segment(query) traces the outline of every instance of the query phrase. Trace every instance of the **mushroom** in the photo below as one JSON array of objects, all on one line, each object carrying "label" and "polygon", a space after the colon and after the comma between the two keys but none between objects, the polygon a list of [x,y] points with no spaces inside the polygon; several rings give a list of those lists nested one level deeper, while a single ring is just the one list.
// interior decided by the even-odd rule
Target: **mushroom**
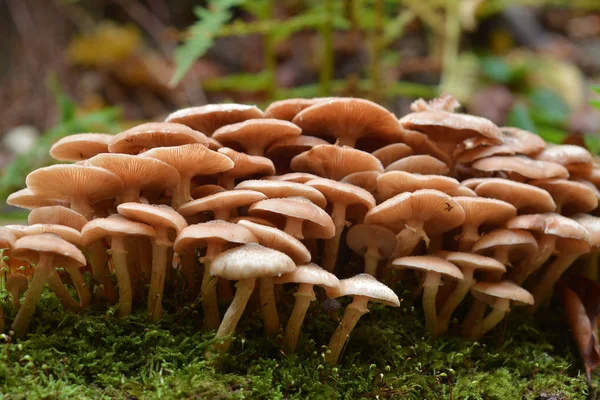
[{"label": "mushroom", "polygon": [[68,201],[52,199],[46,196],[38,194],[33,193],[29,188],[25,188],[13,193],[9,195],[6,201],[8,205],[25,209],[31,210],[40,207],[59,205],[66,206],[70,205]]},{"label": "mushroom", "polygon": [[138,154],[152,148],[161,147],[168,147],[199,143],[208,147],[208,138],[202,133],[194,130],[184,125],[176,123],[170,123],[152,122],[139,125],[111,137],[112,139],[107,147],[111,153]]},{"label": "mushroom", "polygon": [[396,161],[390,164],[385,168],[385,172],[396,171],[401,171],[425,175],[447,175],[451,169],[443,162],[434,157],[427,155],[413,155]]},{"label": "mushroom", "polygon": [[436,337],[439,332],[437,324],[436,298],[439,288],[442,284],[442,277],[453,279],[460,281],[464,280],[464,275],[458,267],[442,258],[434,256],[408,256],[397,258],[392,261],[391,266],[397,268],[407,268],[422,272],[424,276],[422,281],[423,287],[423,306],[427,329],[431,332],[432,336]]},{"label": "mushroom", "polygon": [[20,297],[28,288],[28,281],[26,276],[22,274],[18,273],[8,274],[8,276],[6,279],[5,287],[7,291],[11,294],[13,309],[19,310],[21,306]]},{"label": "mushroom", "polygon": [[86,264],[85,256],[72,244],[62,239],[57,235],[50,233],[43,234],[27,236],[17,239],[12,250],[12,256],[18,259],[27,261],[35,265],[35,272],[28,291],[20,309],[11,327],[14,332],[16,337],[22,337],[28,332],[31,317],[35,311],[37,302],[40,297],[46,281],[53,271],[56,264],[66,267],[72,267],[77,268]]},{"label": "mushroom", "polygon": [[332,299],[343,296],[353,296],[353,301],[346,308],[342,320],[330,340],[325,358],[330,365],[335,365],[338,361],[351,332],[354,328],[361,317],[369,311],[367,302],[372,301],[399,308],[400,302],[396,294],[388,287],[369,274],[359,274],[353,277],[341,280],[338,285],[327,289],[327,295]]},{"label": "mushroom", "polygon": [[228,103],[230,104],[211,104],[198,107],[194,107],[181,109],[170,114],[164,121],[167,122],[179,123],[210,136],[219,128],[223,126],[251,119],[264,117],[263,112],[255,106],[244,105],[242,104]]},{"label": "mushroom", "polygon": [[377,179],[381,174],[377,171],[361,171],[363,172],[358,172],[348,175],[341,180],[342,183],[348,183],[361,188],[371,193],[376,200],[378,198],[377,189]]},{"label": "mushroom", "polygon": [[232,215],[232,210],[258,202],[266,198],[265,194],[251,190],[231,190],[216,193],[199,199],[193,200],[179,207],[178,211],[182,216],[187,218],[203,212],[210,211],[214,212],[214,219],[228,221]]},{"label": "mushroom", "polygon": [[396,161],[412,155],[413,151],[411,147],[403,143],[393,143],[372,152],[372,155],[380,160],[384,168]]},{"label": "mushroom", "polygon": [[284,181],[301,183],[305,183],[310,180],[318,178],[318,176],[313,174],[301,172],[293,172],[282,175],[267,176],[262,178],[264,180],[271,180]]},{"label": "mushroom", "polygon": [[97,133],[83,133],[64,137],[54,143],[50,150],[50,154],[55,160],[64,161],[69,161],[73,162],[86,160],[98,154],[108,152],[108,144],[114,135]]},{"label": "mushroom", "polygon": [[277,101],[270,104],[264,112],[265,117],[270,118],[276,118],[281,120],[292,121],[296,115],[306,108],[318,103],[335,99],[334,97],[318,97],[309,99],[303,98],[293,98]]},{"label": "mushroom", "polygon": [[376,225],[358,224],[350,228],[347,233],[346,240],[348,246],[356,253],[364,257],[364,272],[376,277],[378,263],[381,260],[390,258],[394,250],[396,243],[395,234],[390,230],[384,227]]},{"label": "mushroom", "polygon": [[192,190],[191,195],[192,199],[197,199],[205,197],[216,193],[223,192],[226,190],[219,185],[207,184],[206,185],[202,185],[197,187]]},{"label": "mushroom", "polygon": [[313,187],[294,182],[261,180],[247,180],[236,185],[235,190],[251,190],[263,193],[269,198],[304,197],[321,208],[325,208],[327,201],[323,194]]},{"label": "mushroom", "polygon": [[316,297],[312,286],[317,285],[330,290],[339,286],[340,282],[336,276],[326,271],[314,263],[300,265],[291,272],[282,275],[273,279],[274,284],[297,283],[300,285],[294,294],[295,300],[294,307],[287,323],[285,333],[285,339],[289,352],[294,353],[296,349],[302,325],[311,302],[315,301]]},{"label": "mushroom", "polygon": [[564,166],[572,173],[580,175],[590,171],[593,167],[593,156],[588,150],[581,146],[565,144],[558,145],[548,144],[535,158],[538,160],[555,162]]},{"label": "mushroom", "polygon": [[472,328],[468,335],[469,339],[474,341],[479,339],[497,325],[503,319],[510,309],[510,303],[513,302],[513,305],[534,305],[534,298],[530,293],[513,282],[509,281],[501,281],[499,282],[479,282],[471,287],[471,292],[474,297],[491,305],[493,309],[483,320],[481,324]]},{"label": "mushroom", "polygon": [[[513,229],[495,229],[482,236],[471,248],[471,252],[489,255],[504,265],[509,266],[513,266],[515,262],[523,262],[515,268],[526,267],[538,253],[538,243],[531,233],[525,230]],[[500,275],[494,275],[495,279],[492,278],[492,275],[488,275],[487,280],[499,280]]]},{"label": "mushroom", "polygon": [[299,127],[289,122],[276,119],[263,118],[261,119],[254,119],[234,124],[223,126],[214,132],[213,138],[226,146],[238,145],[242,147],[249,156],[263,156],[267,147],[281,139],[299,136],[302,132]]},{"label": "mushroom", "polygon": [[275,142],[265,150],[265,156],[274,162],[277,173],[286,173],[291,171],[290,164],[292,159],[299,154],[312,148],[318,145],[326,145],[330,142],[315,137],[302,135],[300,136],[294,136],[282,139]]},{"label": "mushroom", "polygon": [[556,209],[550,211],[565,215],[570,215],[581,212],[590,212],[598,207],[598,203],[597,190],[591,188],[584,183],[561,179],[548,179],[546,180],[535,180],[528,182],[531,184],[547,191],[552,197],[556,204]]},{"label": "mushroom", "polygon": [[[255,286],[255,280],[258,278],[278,276],[293,271],[296,267],[292,259],[284,253],[252,243],[226,251],[215,258],[211,267],[211,275],[222,277],[229,280],[237,280],[235,296],[223,318],[216,335],[216,339],[224,339],[234,331],[241,317]],[[216,350],[221,353],[226,352],[231,343],[228,339],[214,346]]]},{"label": "mushroom", "polygon": [[223,146],[218,152],[230,158],[234,164],[233,168],[227,170],[218,174],[217,178],[219,185],[228,190],[234,189],[236,179],[258,175],[271,175],[275,174],[275,167],[272,161],[265,157],[259,156],[250,156]]},{"label": "mushroom", "polygon": [[590,235],[592,247],[590,253],[586,259],[586,262],[582,270],[581,274],[587,278],[598,282],[598,276],[599,272],[598,267],[598,257],[600,249],[600,218],[598,217],[587,214],[577,214],[572,217],[574,220],[587,230]]},{"label": "mushroom", "polygon": [[383,202],[399,194],[406,192],[414,192],[421,189],[434,189],[450,195],[456,193],[459,183],[456,179],[444,176],[434,175],[427,175],[415,174],[403,171],[390,171],[379,175],[377,179],[377,192]]},{"label": "mushroom", "polygon": [[544,179],[555,178],[564,179],[568,178],[569,174],[568,170],[561,165],[553,162],[534,160],[524,156],[493,156],[476,161],[472,166],[474,169],[485,172],[494,172],[492,173],[502,172],[510,174],[511,179],[523,181],[529,179]]},{"label": "mushroom", "polygon": [[473,190],[481,197],[491,198],[504,201],[513,205],[519,213],[523,214],[553,212],[556,208],[556,204],[549,193],[545,190],[539,187],[533,186],[533,181],[528,184],[513,181],[505,179],[493,178],[485,178],[478,182],[471,180],[474,185]]}]

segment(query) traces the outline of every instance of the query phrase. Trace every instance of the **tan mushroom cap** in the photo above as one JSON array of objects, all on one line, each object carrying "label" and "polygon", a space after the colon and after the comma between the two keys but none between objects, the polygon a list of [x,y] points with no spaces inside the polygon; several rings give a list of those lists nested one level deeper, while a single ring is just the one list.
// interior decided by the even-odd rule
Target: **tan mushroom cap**
[{"label": "tan mushroom cap", "polygon": [[16,240],[11,252],[11,256],[18,259],[27,261],[33,264],[38,264],[40,259],[41,254],[53,256],[53,265],[67,268],[76,267],[83,267],[86,263],[86,259],[79,249],[74,245],[62,239],[58,235],[51,233],[40,234],[25,236]]},{"label": "tan mushroom cap", "polygon": [[[425,134],[414,130],[410,130],[403,127],[401,130],[401,137],[399,141],[408,145],[413,149],[413,153],[420,154],[428,154],[440,160],[449,165],[453,162],[452,158],[447,151],[448,149],[444,150],[443,146],[433,141]],[[455,147],[453,144],[451,151]]]},{"label": "tan mushroom cap", "polygon": [[27,186],[35,194],[51,198],[73,202],[77,198],[85,198],[92,204],[102,200],[112,198],[120,194],[124,187],[123,182],[119,176],[106,169],[93,166],[89,166],[69,164],[59,164],[38,169],[32,172],[27,176],[26,181]]},{"label": "tan mushroom cap", "polygon": [[240,221],[249,221],[254,223],[257,224],[263,225],[274,228],[277,228],[277,226],[271,222],[263,218],[255,217],[245,215],[247,216],[241,216],[230,219],[229,222],[233,223],[237,223]]},{"label": "tan mushroom cap", "polygon": [[409,156],[413,154],[413,149],[409,146],[403,143],[394,143],[383,147],[371,153],[374,156],[380,160],[384,168],[390,164],[396,161]]},{"label": "tan mushroom cap", "polygon": [[426,256],[414,256],[400,257],[393,260],[392,265],[398,267],[413,269],[421,271],[439,273],[443,275],[454,279],[463,280],[464,278],[463,274],[457,266],[450,262],[436,256],[428,255]]},{"label": "tan mushroom cap", "polygon": [[216,193],[199,199],[193,200],[181,206],[177,211],[184,217],[188,217],[202,212],[209,211],[228,210],[249,205],[258,202],[267,198],[267,196],[260,192],[249,190],[234,190],[230,191],[225,191]]},{"label": "tan mushroom cap", "polygon": [[507,299],[516,302],[516,305],[534,305],[534,298],[528,291],[511,281],[502,281],[498,282],[479,282],[471,287],[471,293],[477,298],[491,305],[496,298]]},{"label": "tan mushroom cap", "polygon": [[206,184],[208,185],[202,185],[197,187],[192,190],[191,195],[192,199],[197,199],[205,197],[214,194],[226,191],[227,190],[218,185],[210,184]]},{"label": "tan mushroom cap", "polygon": [[386,200],[396,195],[406,192],[412,192],[423,189],[434,189],[449,194],[454,194],[459,186],[459,182],[453,178],[436,175],[423,175],[400,171],[391,171],[381,174],[377,179],[377,191],[379,196],[382,200]]},{"label": "tan mushroom cap", "polygon": [[324,209],[328,202],[320,191],[310,186],[292,182],[268,180],[248,180],[240,183],[235,187],[235,190],[251,190],[263,193],[269,198],[303,197],[308,199],[315,204]]},{"label": "tan mushroom cap", "polygon": [[352,250],[359,255],[364,256],[370,247],[375,247],[380,255],[385,259],[391,257],[396,245],[396,235],[390,230],[382,226],[376,225],[358,224],[353,226],[347,231],[346,242],[348,246]]},{"label": "tan mushroom cap", "polygon": [[153,122],[139,125],[118,134],[113,137],[109,144],[108,148],[111,153],[139,154],[149,149],[159,147],[167,147],[198,143],[208,147],[208,138],[202,133],[194,130],[184,125],[176,123]]},{"label": "tan mushroom cap", "polygon": [[449,195],[454,196],[473,197],[477,197],[477,193],[471,189],[467,188],[469,187],[458,185],[455,189],[448,192]]},{"label": "tan mushroom cap", "polygon": [[335,180],[340,180],[352,173],[364,171],[374,171],[383,172],[383,167],[380,161],[371,154],[345,146],[329,145],[318,145],[309,150],[298,155],[293,158],[290,165],[293,171],[308,172],[313,173],[320,176]]},{"label": "tan mushroom cap", "polygon": [[373,208],[376,204],[374,197],[367,191],[361,188],[348,183],[338,182],[330,179],[322,178],[317,178],[305,183],[307,185],[317,189],[325,196],[329,203],[340,203],[349,206],[357,206],[369,210]]},{"label": "tan mushroom cap", "polygon": [[155,205],[131,202],[120,204],[117,208],[118,213],[130,220],[147,224],[157,229],[162,228],[173,229],[177,234],[188,225],[185,219],[176,211],[172,208],[166,205]]},{"label": "tan mushroom cap", "polygon": [[290,122],[274,119],[265,118],[249,120],[221,127],[212,134],[214,138],[226,146],[238,145],[244,148],[249,155],[263,155],[266,148],[279,140],[286,138],[299,136],[302,132],[300,128]]},{"label": "tan mushroom cap", "polygon": [[566,166],[577,164],[589,164],[591,169],[593,158],[591,153],[581,146],[564,144],[556,145],[548,144],[545,149],[540,152],[536,157],[537,160],[548,161],[554,162]]},{"label": "tan mushroom cap", "polygon": [[211,275],[215,276],[219,276],[229,280],[241,280],[264,277],[275,277],[293,271],[296,267],[292,259],[284,253],[260,245],[255,243],[250,243],[224,252],[215,258],[211,266]]},{"label": "tan mushroom cap", "polygon": [[233,180],[244,177],[256,175],[271,175],[275,174],[275,168],[273,162],[266,157],[258,156],[253,156],[242,153],[226,147],[222,147],[218,152],[232,160],[234,164],[233,168],[227,170],[219,175],[219,179],[229,179]]},{"label": "tan mushroom cap", "polygon": [[504,201],[493,199],[478,197],[473,197],[457,196],[452,199],[461,205],[465,213],[465,217],[464,224],[479,226],[485,224],[498,225],[503,223],[516,216],[516,208],[511,204]]},{"label": "tan mushroom cap", "polygon": [[480,177],[482,178],[472,178],[461,181],[459,185],[464,186],[472,190],[476,189],[478,185],[486,181],[491,178]]},{"label": "tan mushroom cap", "polygon": [[513,181],[505,179],[493,178],[488,178],[482,180],[474,189],[479,196],[501,200],[511,204],[516,207],[519,212],[524,213],[530,213],[551,212],[556,209],[556,204],[550,194],[545,190],[533,185],[533,181],[528,184]]},{"label": "tan mushroom cap", "polygon": [[335,99],[332,97],[319,97],[315,98],[293,98],[274,102],[269,105],[265,111],[265,117],[270,118],[275,118],[281,120],[292,121],[295,116],[303,110],[313,105],[318,103]]},{"label": "tan mushroom cap", "polygon": [[461,225],[464,221],[465,217],[465,212],[459,203],[455,202],[453,198],[442,192],[430,189],[424,189],[409,193],[403,193],[387,200],[369,211],[365,217],[365,223],[385,226],[397,229],[403,229],[406,222],[410,220],[424,221],[424,229],[429,234],[443,233]]},{"label": "tan mushroom cap", "polygon": [[551,162],[530,159],[524,156],[509,156],[507,157],[495,156],[476,161],[472,166],[474,169],[486,172],[495,172],[500,171],[517,173],[522,176],[531,179],[539,179],[560,178],[565,179],[569,177],[569,172],[565,167],[559,164]]},{"label": "tan mushroom cap", "polygon": [[305,221],[303,222],[303,235],[307,238],[330,238],[334,236],[335,232],[335,227],[331,218],[324,210],[306,198],[300,197],[289,197],[291,198],[268,199],[262,200],[255,203],[248,209],[249,215],[262,217],[269,219],[279,216],[279,219],[290,217]]},{"label": "tan mushroom cap", "polygon": [[80,231],[88,221],[84,216],[77,212],[68,208],[61,206],[48,206],[38,208],[31,211],[28,217],[28,223],[32,225],[35,224],[52,224],[63,225],[74,229]]},{"label": "tan mushroom cap", "polygon": [[144,157],[160,160],[176,169],[182,177],[192,177],[198,175],[211,175],[229,170],[234,167],[233,162],[227,157],[201,144],[191,144],[172,147],[157,147],[140,154]]},{"label": "tan mushroom cap", "polygon": [[301,242],[290,235],[278,229],[252,222],[248,220],[241,220],[237,223],[243,226],[250,230],[258,239],[259,244],[266,247],[280,251],[286,254],[297,264],[303,264],[309,262],[311,259],[311,255],[307,248]]},{"label": "tan mushroom cap", "polygon": [[55,160],[64,161],[80,161],[88,159],[98,154],[108,152],[108,144],[113,137],[113,135],[97,133],[83,133],[64,137],[54,143],[50,150],[50,154]]},{"label": "tan mushroom cap", "polygon": [[10,225],[5,225],[3,228],[10,233],[17,239],[19,238],[27,235],[27,230],[30,226],[28,225],[8,224]]},{"label": "tan mushroom cap", "polygon": [[290,160],[295,156],[318,145],[328,145],[329,143],[325,140],[310,136],[301,135],[299,136],[285,137],[274,142],[266,149],[265,156],[272,160],[279,159]]},{"label": "tan mushroom cap", "polygon": [[198,224],[190,225],[180,231],[174,243],[174,251],[181,254],[191,249],[205,247],[210,242],[225,244],[226,243],[244,244],[249,243],[258,243],[258,238],[248,229],[245,226],[220,220],[216,220]]},{"label": "tan mushroom cap", "polygon": [[457,266],[462,270],[467,269],[484,271],[489,272],[506,272],[506,267],[500,262],[493,258],[471,253],[463,252],[448,252],[443,254],[443,258]]},{"label": "tan mushroom cap", "polygon": [[104,237],[146,236],[151,237],[156,237],[157,234],[155,229],[147,224],[131,221],[117,214],[104,218],[97,218],[87,223],[83,228],[81,232],[84,245],[88,245]]},{"label": "tan mushroom cap", "polygon": [[592,247],[597,251],[600,247],[600,218],[589,214],[582,214],[584,213],[573,216],[573,219],[587,230],[590,236],[590,242]]},{"label": "tan mushroom cap", "polygon": [[288,174],[280,175],[268,176],[261,179],[268,180],[285,181],[290,182],[305,183],[313,179],[319,178],[319,176],[313,174],[301,172],[293,172]]},{"label": "tan mushroom cap", "polygon": [[374,195],[377,191],[377,179],[381,174],[377,171],[364,171],[362,172],[358,172],[348,175],[341,180],[341,183],[345,183],[353,185],[361,188]]},{"label": "tan mushroom cap", "polygon": [[221,148],[224,147],[222,144],[215,139],[211,137],[208,138],[208,143],[207,147],[211,150],[216,151]]},{"label": "tan mushroom cap", "polygon": [[427,155],[414,155],[396,161],[388,165],[385,169],[386,172],[393,171],[401,171],[426,175],[444,175],[448,174],[450,170],[448,166],[443,162],[434,157]]},{"label": "tan mushroom cap", "polygon": [[511,253],[515,253],[520,254],[520,258],[522,258],[526,255],[530,255],[538,251],[538,243],[531,233],[526,230],[514,229],[496,229],[485,234],[476,242],[472,246],[471,251],[477,253],[481,253],[501,247],[505,248]]},{"label": "tan mushroom cap", "polygon": [[11,248],[17,238],[15,234],[8,229],[4,228],[5,227],[0,227],[0,249],[4,249]]},{"label": "tan mushroom cap", "polygon": [[6,201],[8,204],[17,207],[30,210],[41,207],[60,205],[68,205],[70,201],[59,200],[53,199],[48,196],[34,193],[31,189],[25,188],[13,193],[9,195]]},{"label": "tan mushroom cap", "polygon": [[584,183],[561,179],[547,179],[543,180],[535,180],[528,182],[531,184],[547,191],[552,197],[556,203],[559,210],[564,214],[571,214],[579,212],[590,212],[598,207],[598,202],[597,191],[592,189]]},{"label": "tan mushroom cap", "polygon": [[338,138],[342,145],[354,146],[357,140],[364,136],[382,137],[394,139],[399,136],[400,127],[395,116],[384,108],[368,100],[352,98],[339,98],[320,102],[303,110],[294,117],[293,122],[300,127],[305,134],[315,136],[328,136]]},{"label": "tan mushroom cap", "polygon": [[64,240],[68,242],[73,244],[78,247],[83,247],[82,235],[79,231],[69,227],[61,225],[53,224],[33,224],[24,230],[26,236],[43,234],[48,233],[56,234]]},{"label": "tan mushroom cap", "polygon": [[333,298],[344,296],[362,296],[367,297],[370,301],[374,301],[388,306],[399,307],[400,301],[394,291],[369,274],[362,273],[349,278],[340,280],[339,286],[326,289],[328,297]]},{"label": "tan mushroom cap", "polygon": [[240,122],[251,119],[264,117],[263,112],[255,106],[229,103],[231,104],[211,104],[203,106],[187,108],[176,111],[167,116],[164,122],[169,122],[180,123],[205,134],[210,136],[219,128],[223,126]]},{"label": "tan mushroom cap", "polygon": [[335,288],[339,286],[340,282],[336,276],[317,265],[313,263],[307,263],[309,264],[299,265],[291,272],[282,275],[273,279],[274,284],[296,283],[315,285],[327,288]]}]

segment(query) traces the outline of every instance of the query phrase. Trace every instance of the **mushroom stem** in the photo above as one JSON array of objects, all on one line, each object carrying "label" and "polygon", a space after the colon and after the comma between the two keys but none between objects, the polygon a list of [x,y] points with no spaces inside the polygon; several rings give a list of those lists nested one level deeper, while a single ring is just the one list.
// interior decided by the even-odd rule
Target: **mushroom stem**
[{"label": "mushroom stem", "polygon": [[117,294],[115,290],[114,284],[110,276],[110,272],[107,266],[108,258],[105,250],[100,240],[88,245],[88,255],[95,277],[100,284],[104,298],[111,304],[115,302],[117,298]]},{"label": "mushroom stem", "polygon": [[426,323],[426,328],[431,331],[433,337],[437,337],[437,322],[436,301],[436,297],[441,281],[441,274],[435,272],[427,271],[423,285],[423,306]]},{"label": "mushroom stem", "polygon": [[152,322],[157,322],[162,317],[162,302],[165,280],[167,269],[167,259],[169,244],[166,228],[159,229],[157,231],[157,238],[152,245],[152,263],[150,285],[147,302],[147,306],[149,317]]},{"label": "mushroom stem", "polygon": [[218,185],[222,187],[226,190],[233,190],[235,186],[235,182],[233,178],[223,176],[219,176],[217,180],[218,181]]},{"label": "mushroom stem", "polygon": [[478,324],[473,327],[468,335],[470,340],[475,341],[480,339],[484,335],[492,329],[501,322],[508,312],[510,308],[510,299],[505,299],[499,298],[494,302],[492,311],[484,319],[481,324]]},{"label": "mushroom stem", "polygon": [[277,314],[276,302],[274,294],[274,285],[271,277],[263,277],[259,279],[259,293],[264,325],[265,334],[270,337],[276,336],[280,328],[280,323],[278,313]]},{"label": "mushroom stem", "polygon": [[80,302],[80,306],[83,308],[87,307],[91,302],[92,297],[90,292],[89,287],[82,274],[79,268],[68,268],[67,270],[76,289],[79,297]]},{"label": "mushroom stem", "polygon": [[406,222],[405,226],[396,237],[396,246],[393,255],[390,259],[390,263],[396,258],[411,255],[422,239],[425,241],[427,247],[429,247],[429,238],[423,227],[423,221],[413,220]]},{"label": "mushroom stem", "polygon": [[218,209],[214,210],[214,219],[217,220],[228,221],[231,217],[231,210],[227,208],[225,209]]},{"label": "mushroom stem", "polygon": [[132,307],[132,291],[131,282],[127,267],[127,252],[124,245],[124,238],[120,237],[112,237],[111,244],[111,253],[113,260],[118,283],[119,299],[119,310],[118,317],[124,317],[130,315]]},{"label": "mushroom stem", "polygon": [[556,235],[543,235],[540,239],[538,245],[538,252],[533,260],[525,260],[518,268],[514,268],[511,275],[511,279],[520,286],[524,283],[526,279],[538,269],[551,257],[555,250]]},{"label": "mushroom stem", "polygon": [[486,305],[482,300],[474,299],[470,309],[462,323],[462,329],[463,333],[467,333],[471,331],[475,326],[479,325],[482,320],[485,313]]},{"label": "mushroom stem", "polygon": [[368,305],[368,298],[364,296],[354,296],[352,303],[348,305],[344,313],[342,320],[331,338],[328,347],[328,351],[325,358],[328,363],[333,366],[338,363],[343,348],[349,337],[349,335],[361,317],[365,314],[369,312]]},{"label": "mushroom stem", "polygon": [[470,288],[476,282],[473,278],[473,270],[469,269],[463,269],[464,279],[458,282],[455,288],[450,295],[445,301],[439,314],[437,321],[439,334],[445,333],[448,329],[449,322],[452,314],[469,292]]},{"label": "mushroom stem", "polygon": [[80,304],[75,301],[66,288],[57,272],[53,269],[47,279],[48,284],[51,289],[57,297],[61,303],[64,308],[72,311],[77,312],[81,310]]},{"label": "mushroom stem", "polygon": [[171,205],[173,209],[177,210],[180,206],[192,200],[190,193],[191,177],[181,176],[179,184],[174,188],[172,197],[172,201]]},{"label": "mushroom stem", "polygon": [[201,288],[202,305],[207,329],[211,330],[218,329],[220,324],[220,315],[218,305],[217,288],[218,276],[211,276],[211,264],[214,259],[222,250],[223,245],[218,243],[209,243],[207,247],[207,253],[200,261],[204,263],[204,270]]},{"label": "mushroom stem", "polygon": [[[138,260],[140,268],[140,279],[144,284],[150,281],[150,278],[152,274],[153,258],[153,243],[150,242],[148,238],[140,237],[137,240],[137,244]],[[166,243],[170,243],[167,236],[165,237]]]},{"label": "mushroom stem", "polygon": [[316,300],[316,298],[312,284],[305,283],[301,283],[298,289],[295,293],[295,302],[293,310],[286,326],[285,335],[285,340],[290,352],[294,353],[296,349],[299,336],[304,319],[311,302]]},{"label": "mushroom stem", "polygon": [[131,186],[125,186],[123,193],[116,199],[116,205],[129,202],[139,202],[140,200],[140,189],[139,187]]},{"label": "mushroom stem", "polygon": [[566,270],[570,267],[572,263],[576,261],[580,254],[567,254],[569,253],[559,256],[549,265],[532,292],[535,303],[530,309],[531,313],[535,313],[544,301],[551,293],[552,288]]},{"label": "mushroom stem", "polygon": [[[18,310],[20,309],[21,305],[20,299],[20,295],[19,290],[15,289],[10,291],[11,295],[11,300],[13,309]],[[1,307],[0,307],[1,310],[3,308]]]},{"label": "mushroom stem", "polygon": [[[255,278],[239,281],[236,285],[236,289],[235,296],[233,300],[225,314],[216,334],[216,338],[224,338],[233,333],[243,313],[255,287]],[[215,344],[214,349],[221,353],[225,353],[231,344],[231,340],[225,340],[220,343]]]},{"label": "mushroom stem", "polygon": [[347,136],[342,136],[338,138],[337,139],[337,145],[340,146],[346,146],[354,148],[356,144],[356,138]]},{"label": "mushroom stem", "polygon": [[302,228],[304,220],[292,217],[287,217],[284,232],[290,235],[299,240],[304,240]]},{"label": "mushroom stem", "polygon": [[364,256],[365,272],[370,275],[375,277],[377,272],[378,263],[382,258],[378,250],[377,246],[370,245],[368,248]]},{"label": "mushroom stem", "polygon": [[70,200],[70,208],[75,211],[83,215],[88,221],[92,219],[94,214],[94,209],[90,205],[88,199],[83,197],[75,197]]},{"label": "mushroom stem", "polygon": [[478,226],[470,225],[471,224],[466,224],[462,226],[462,230],[460,236],[458,246],[458,251],[463,252],[469,252],[474,244],[478,240],[480,236],[478,230]]},{"label": "mushroom stem", "polygon": [[37,303],[42,293],[45,284],[53,269],[52,263],[54,258],[55,257],[41,253],[38,264],[36,265],[34,275],[22,305],[16,317],[11,326],[17,338],[23,337],[28,331],[31,318],[35,311]]},{"label": "mushroom stem", "polygon": [[335,235],[333,238],[325,240],[323,259],[323,268],[329,272],[333,272],[336,264],[342,233],[345,226],[346,218],[346,205],[338,202],[333,203],[332,218],[335,228]]}]

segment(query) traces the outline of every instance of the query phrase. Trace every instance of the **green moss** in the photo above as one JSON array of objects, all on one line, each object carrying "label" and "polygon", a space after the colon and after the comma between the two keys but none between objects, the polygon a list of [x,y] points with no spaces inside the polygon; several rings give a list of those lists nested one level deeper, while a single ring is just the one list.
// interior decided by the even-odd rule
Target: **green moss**
[{"label": "green moss", "polygon": [[[9,399],[137,398],[160,399],[185,398],[234,399],[371,399],[375,398],[404,399],[585,399],[588,392],[577,355],[566,326],[558,312],[548,314],[539,322],[517,312],[510,316],[507,326],[498,329],[481,344],[450,337],[432,342],[424,329],[418,305],[413,306],[409,297],[404,298],[400,309],[377,306],[359,322],[351,337],[340,365],[332,369],[324,363],[324,346],[337,325],[317,305],[309,310],[304,332],[295,355],[285,355],[276,343],[263,337],[260,313],[250,311],[242,321],[230,353],[216,362],[206,361],[203,355],[211,342],[212,334],[201,331],[201,314],[192,306],[170,314],[157,325],[148,325],[142,312],[119,322],[113,317],[114,310],[92,310],[80,315],[63,312],[51,293],[45,293],[32,326],[32,333],[25,341],[3,343],[0,348],[0,391]],[[282,315],[288,315],[292,304],[281,304]],[[10,319],[10,306],[6,305],[6,315]]]}]

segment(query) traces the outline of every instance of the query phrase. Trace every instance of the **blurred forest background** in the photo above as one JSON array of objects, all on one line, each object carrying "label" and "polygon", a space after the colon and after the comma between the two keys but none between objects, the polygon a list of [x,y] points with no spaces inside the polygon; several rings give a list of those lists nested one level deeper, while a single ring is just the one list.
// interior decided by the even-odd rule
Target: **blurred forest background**
[{"label": "blurred forest background", "polygon": [[442,93],[451,93],[461,101],[465,111],[486,117],[500,125],[514,125],[530,130],[553,142],[585,143],[593,151],[600,152],[600,112],[593,107],[600,105],[594,84],[600,83],[600,0],[286,0],[212,0],[208,1],[124,0],[0,0],[0,24],[0,195],[2,199],[23,185],[27,172],[50,162],[47,152],[51,144],[64,135],[83,132],[116,132],[144,120],[160,120],[177,108],[216,102],[251,103],[263,107],[273,100],[292,97],[337,96],[358,96],[375,100],[399,115],[406,113],[411,102],[418,97],[430,98]]}]

